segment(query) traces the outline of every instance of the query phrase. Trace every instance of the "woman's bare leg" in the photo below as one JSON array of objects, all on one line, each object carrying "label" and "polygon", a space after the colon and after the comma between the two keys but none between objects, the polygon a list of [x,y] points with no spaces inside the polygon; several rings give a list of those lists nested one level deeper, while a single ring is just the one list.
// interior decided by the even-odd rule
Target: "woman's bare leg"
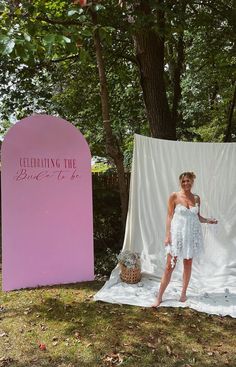
[{"label": "woman's bare leg", "polygon": [[170,281],[172,273],[175,267],[177,259],[177,257],[174,257],[174,267],[172,267],[171,262],[172,257],[169,253],[167,256],[167,258],[166,265],[164,273],[162,277],[160,286],[159,290],[158,295],[152,307],[158,307],[162,301],[162,297],[164,292],[168,285]]},{"label": "woman's bare leg", "polygon": [[184,259],[183,262],[184,267],[183,274],[183,283],[182,292],[180,297],[180,301],[183,302],[185,302],[187,298],[186,295],[186,293],[190,279],[191,275],[192,263],[192,259]]}]

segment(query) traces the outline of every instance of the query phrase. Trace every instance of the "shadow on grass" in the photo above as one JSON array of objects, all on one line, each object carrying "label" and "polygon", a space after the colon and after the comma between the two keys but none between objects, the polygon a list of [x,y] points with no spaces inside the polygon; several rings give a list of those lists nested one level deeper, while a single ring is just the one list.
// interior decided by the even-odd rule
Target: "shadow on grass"
[{"label": "shadow on grass", "polygon": [[1,359],[0,362],[0,367],[90,367],[103,366],[98,361],[97,364],[93,364],[97,362],[88,362],[82,361],[79,357],[78,359],[74,358],[69,358],[66,356],[62,358],[54,358],[49,355],[46,355],[47,352],[45,352],[43,357],[37,359],[37,360],[31,356],[32,357],[27,360],[29,361],[22,361],[15,360],[11,358]]},{"label": "shadow on grass", "polygon": [[[216,347],[217,343],[227,341],[235,329],[236,321],[229,317],[223,318],[210,316],[186,309],[170,308],[167,313],[165,308],[156,310],[127,306],[123,306],[87,301],[73,301],[67,304],[58,299],[50,297],[46,299],[42,304],[31,306],[31,318],[38,322],[37,314],[41,314],[42,320],[66,323],[64,331],[64,337],[70,336],[79,331],[83,343],[93,343],[91,349],[95,359],[96,354],[101,360],[101,355],[107,353],[118,353],[128,341],[130,357],[126,365],[141,366],[148,362],[148,366],[184,366],[184,363],[196,366],[225,366],[226,364],[220,361],[221,356],[216,360],[217,364],[213,363],[215,357],[212,357],[212,362],[206,362],[208,347]],[[72,363],[72,367],[77,366],[106,366],[97,361],[90,364],[82,362],[78,363],[73,360],[67,362]],[[202,352],[196,356],[196,351],[192,351],[192,346],[199,346]],[[236,358],[232,363],[228,361],[227,366],[236,367]],[[48,366],[60,366],[52,361]],[[23,367],[20,363],[17,367]],[[23,366],[35,366],[31,364]],[[171,351],[167,350],[170,345]]]},{"label": "shadow on grass", "polygon": [[[12,296],[16,301],[16,307],[12,302],[0,316],[4,318],[8,318],[14,322],[15,317],[21,317],[31,325],[37,325],[42,322],[51,327],[59,325],[59,337],[63,339],[72,338],[78,332],[81,338],[80,348],[86,349],[86,345],[91,344],[89,348],[89,363],[82,359],[76,359],[73,354],[70,358],[65,350],[65,358],[49,356],[47,350],[42,356],[38,355],[37,361],[31,357],[34,353],[27,352],[26,362],[12,361],[8,364],[7,360],[0,366],[23,367],[39,367],[43,366],[52,367],[83,367],[110,366],[102,362],[104,354],[123,353],[125,357],[123,365],[138,367],[144,366],[153,367],[157,366],[178,367],[189,365],[196,367],[215,366],[222,367],[226,365],[232,367],[236,367],[236,355],[232,352],[236,339],[235,334],[236,320],[229,317],[223,317],[204,314],[190,309],[176,308],[159,308],[155,309],[91,301],[92,295],[102,286],[101,282],[87,282],[82,283],[39,288],[32,290],[25,290],[18,292],[12,292]],[[28,313],[24,315],[25,303],[17,303],[18,294],[21,302],[32,297]],[[224,361],[225,355],[231,353],[228,359]],[[229,352],[223,348],[228,344]]]}]

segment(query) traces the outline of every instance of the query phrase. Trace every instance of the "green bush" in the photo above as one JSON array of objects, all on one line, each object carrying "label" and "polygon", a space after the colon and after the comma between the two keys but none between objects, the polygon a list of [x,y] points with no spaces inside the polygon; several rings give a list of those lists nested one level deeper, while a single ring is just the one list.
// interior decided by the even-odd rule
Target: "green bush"
[{"label": "green bush", "polygon": [[121,249],[123,238],[121,218],[120,196],[116,185],[109,184],[109,176],[106,180],[107,173],[103,175],[93,175],[93,203],[94,225],[94,237],[95,259],[95,270],[96,274],[105,275],[109,274],[117,262],[116,255]]}]

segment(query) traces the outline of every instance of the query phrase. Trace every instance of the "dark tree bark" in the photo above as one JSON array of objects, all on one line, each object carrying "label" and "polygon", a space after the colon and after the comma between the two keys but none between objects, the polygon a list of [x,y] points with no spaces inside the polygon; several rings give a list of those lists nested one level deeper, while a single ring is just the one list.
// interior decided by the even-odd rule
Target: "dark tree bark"
[{"label": "dark tree bark", "polygon": [[[224,142],[230,142],[232,137],[232,126],[234,110],[236,105],[236,82],[234,79],[234,88],[232,100],[230,104],[229,109],[228,117],[227,126],[224,139]],[[230,18],[229,18],[235,35],[236,31],[236,0],[233,0],[232,13]],[[233,50],[235,54],[236,51],[236,42],[234,37]]]},{"label": "dark tree bark", "polygon": [[[137,30],[134,35],[134,39],[137,59],[139,67],[142,90],[151,132],[152,136],[164,139],[176,140],[176,127],[175,122],[172,117],[167,98],[164,76],[164,28],[165,22],[164,11],[160,9],[157,12],[157,17],[159,32],[154,29],[151,19],[152,15],[148,0],[141,0],[137,10],[140,14],[140,17],[147,18],[147,23],[137,26]],[[164,0],[159,0],[160,5]]]},{"label": "dark tree bark", "polygon": [[178,127],[179,120],[179,116],[178,109],[180,101],[182,96],[181,92],[181,77],[183,69],[184,59],[184,47],[183,34],[180,34],[178,38],[177,49],[177,60],[175,66],[174,64],[173,73],[173,81],[172,79],[173,85],[173,91],[172,112],[172,116],[173,124]]},{"label": "dark tree bark", "polygon": [[230,104],[228,117],[226,133],[225,132],[224,142],[229,142],[231,141],[232,127],[233,115],[236,103],[236,81],[234,84],[234,89],[233,96],[232,100]]},{"label": "dark tree bark", "polygon": [[104,129],[105,133],[106,149],[107,154],[111,157],[115,164],[117,170],[121,203],[122,217],[122,222],[124,228],[126,219],[128,204],[128,190],[126,182],[123,160],[123,155],[118,142],[112,130],[110,118],[109,97],[107,80],[105,70],[105,65],[102,52],[101,40],[100,38],[98,26],[97,16],[96,12],[91,9],[90,12],[91,16],[94,26],[94,44],[95,48],[98,71],[99,72],[100,88],[101,104]]},{"label": "dark tree bark", "polygon": [[[182,31],[181,31],[178,36],[178,40],[176,50],[177,57],[176,58],[176,62],[174,62],[173,69],[173,77],[172,75],[173,81],[172,79],[173,85],[173,91],[172,112],[172,116],[173,124],[178,127],[180,118],[178,108],[182,97],[181,82],[181,78],[184,67],[184,32],[182,27]],[[181,13],[184,15],[186,11],[187,1],[185,0],[180,0],[180,4]]]}]

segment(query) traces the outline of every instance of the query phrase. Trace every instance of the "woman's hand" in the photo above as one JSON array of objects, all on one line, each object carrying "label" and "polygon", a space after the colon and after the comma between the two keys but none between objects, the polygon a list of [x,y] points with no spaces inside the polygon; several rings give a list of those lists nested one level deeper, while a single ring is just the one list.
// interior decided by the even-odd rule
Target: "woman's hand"
[{"label": "woman's hand", "polygon": [[209,218],[208,220],[207,218],[207,224],[216,224],[219,222],[217,220],[213,218]]},{"label": "woman's hand", "polygon": [[164,242],[165,246],[169,245],[170,243],[171,245],[171,236],[169,235],[167,235]]}]

